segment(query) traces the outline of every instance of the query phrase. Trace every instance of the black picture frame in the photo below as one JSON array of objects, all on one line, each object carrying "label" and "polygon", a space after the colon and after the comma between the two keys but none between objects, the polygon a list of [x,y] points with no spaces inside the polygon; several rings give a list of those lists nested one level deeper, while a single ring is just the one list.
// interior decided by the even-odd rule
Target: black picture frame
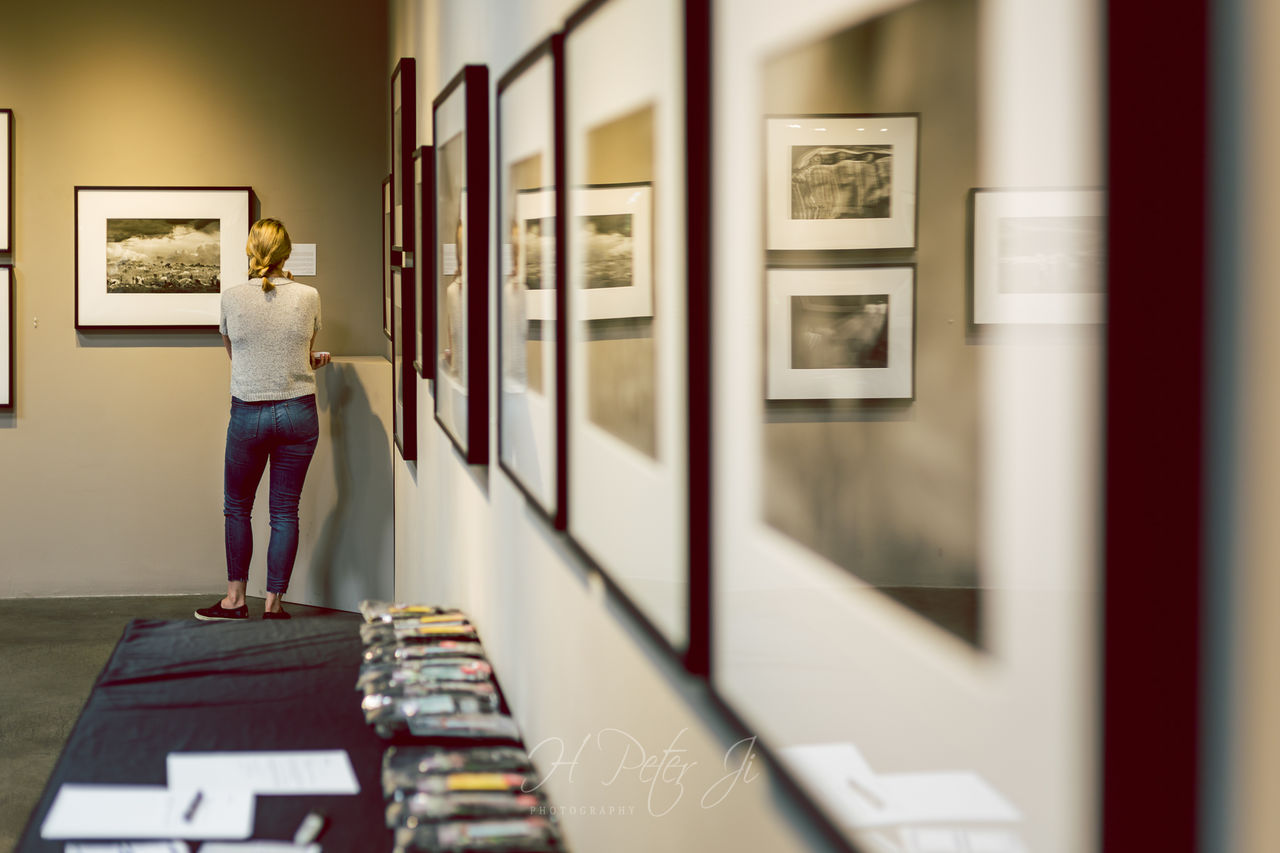
[{"label": "black picture frame", "polygon": [[[563,333],[566,317],[565,264],[559,262],[566,224],[564,136],[564,34],[556,33],[543,40],[517,61],[498,81],[496,117],[496,198],[495,225],[497,241],[496,327],[498,331],[497,352],[498,464],[534,508],[559,531],[567,528],[568,496],[567,459],[566,352]],[[554,335],[550,369],[541,369],[544,403],[549,397],[551,421],[550,449],[550,459],[538,459],[533,466],[523,465],[511,446],[532,447],[539,444],[531,419],[520,421],[524,427],[520,436],[514,436],[507,420],[514,402],[507,402],[508,323],[521,323],[520,336],[535,331],[527,312],[514,310],[524,306],[523,282],[518,281],[513,268],[510,283],[503,264],[518,266],[510,253],[517,252],[523,257],[528,248],[522,245],[510,248],[503,246],[509,235],[507,222],[518,215],[518,187],[508,188],[504,179],[504,126],[502,121],[504,98],[512,98],[511,87],[544,61],[550,62],[550,84],[532,110],[550,117],[550,150],[538,150],[550,158],[552,181],[536,188],[539,193],[555,193],[552,208],[555,226],[550,237],[554,290],[552,316],[536,323],[545,344],[547,333]],[[545,465],[552,477],[549,489],[531,481]],[[521,306],[509,304],[515,296],[507,291],[511,283],[520,290]]]},{"label": "black picture frame", "polygon": [[[435,175],[434,211],[436,254],[435,278],[436,328],[446,325],[444,338],[436,337],[434,416],[468,464],[488,465],[488,301],[489,295],[488,254],[489,232],[489,72],[485,65],[465,65],[433,101],[433,163]],[[447,165],[455,157],[462,157],[461,169]],[[450,270],[448,263],[451,245],[455,264]],[[456,251],[460,234],[464,249]]]},{"label": "black picture frame", "polygon": [[[663,417],[673,425],[669,437],[684,441],[684,460],[666,466],[663,476],[670,481],[648,506],[664,506],[672,516],[671,553],[656,559],[675,564],[670,583],[685,585],[678,610],[664,613],[643,598],[633,570],[616,562],[625,549],[596,547],[612,538],[615,529],[596,528],[599,512],[589,518],[581,510],[597,499],[580,490],[581,481],[613,466],[581,454],[587,424],[587,384],[578,375],[583,368],[575,348],[586,334],[601,340],[612,331],[584,321],[575,315],[574,271],[566,270],[565,295],[568,311],[564,333],[568,366],[565,389],[568,404],[566,461],[569,496],[568,539],[581,559],[600,575],[608,591],[660,651],[700,678],[708,675],[710,656],[711,475],[710,456],[711,175],[710,80],[711,6],[709,0],[682,0],[666,10],[678,23],[669,43],[647,43],[648,54],[680,63],[682,71],[670,88],[654,89],[658,97],[671,99],[684,127],[656,126],[655,140],[680,140],[654,161],[663,178],[654,177],[655,223],[657,241],[680,240],[657,250],[681,257],[678,285],[666,280],[671,273],[655,270],[655,303],[662,301],[665,327],[683,330],[665,333],[664,359],[678,349],[679,385],[658,386],[662,405],[671,407]],[[565,136],[567,218],[576,215],[573,194],[577,188],[603,182],[585,168],[578,135],[595,126],[576,115],[572,81],[590,79],[608,69],[576,67],[573,40],[587,38],[586,27],[600,8],[627,0],[589,0],[570,15],[565,24]],[[576,262],[573,232],[567,229],[563,251],[566,268]],[[602,180],[614,184],[651,180],[615,172]],[[663,214],[678,209],[685,228],[673,231]],[[655,11],[637,4],[628,11],[642,19]],[[616,127],[624,115],[611,118],[597,107],[597,112]],[[631,488],[618,479],[611,488],[628,492]],[[669,372],[657,380],[663,383],[675,377]],[[608,84],[596,80],[595,91]]]},{"label": "black picture frame", "polygon": [[[401,253],[413,252],[415,248],[412,159],[416,143],[416,89],[415,60],[411,58],[400,58],[393,71],[390,84],[390,131],[391,149],[390,153],[392,188],[392,251]],[[402,260],[402,266],[412,266]]]},{"label": "black picture frame", "polygon": [[[155,331],[216,330],[219,326],[221,291],[247,280],[247,264],[242,253],[257,204],[252,187],[170,186],[77,186],[73,188],[75,243],[75,327],[82,331],[109,330]],[[176,234],[184,221],[205,221],[217,218],[220,261],[215,287],[198,272],[151,272],[150,267],[135,268],[128,283],[120,272],[114,278],[109,272],[108,247],[110,222],[167,222]],[[156,297],[117,303],[109,301],[117,295]]]},{"label": "black picture frame", "polygon": [[417,315],[411,269],[393,267],[391,273],[392,278],[393,310],[392,349],[394,408],[393,415],[395,444],[405,462],[417,461],[417,373],[405,345],[413,346],[408,336]]},{"label": "black picture frame", "polygon": [[414,368],[416,334],[409,339],[416,327],[416,274],[415,261],[416,237],[414,161],[416,140],[416,64],[413,58],[400,58],[395,67],[390,80],[391,202],[392,216],[390,240],[391,316],[391,340],[394,396],[393,429],[395,443],[405,461],[415,461],[417,457],[417,372]]},{"label": "black picture frame", "polygon": [[393,263],[392,234],[392,177],[389,173],[383,180],[381,185],[382,213],[382,261],[381,270],[382,292],[382,332],[389,341],[392,337],[392,311],[391,270]]},{"label": "black picture frame", "polygon": [[0,311],[4,312],[0,319],[0,333],[4,339],[0,346],[0,354],[4,354],[6,369],[0,371],[0,379],[4,384],[0,389],[0,412],[11,412],[15,409],[16,349],[15,343],[16,325],[14,314],[16,306],[15,287],[13,276],[13,266],[9,264],[0,264]]},{"label": "black picture frame", "polygon": [[435,330],[435,302],[426,291],[427,283],[436,264],[434,232],[434,205],[429,203],[434,196],[433,146],[418,146],[413,155],[415,236],[414,268],[415,272],[414,284],[415,302],[418,310],[415,319],[415,345],[413,365],[420,378],[428,380],[428,393],[434,379],[435,360],[428,355],[434,352]]},{"label": "black picture frame", "polygon": [[0,135],[4,135],[0,147],[5,153],[5,162],[0,167],[0,178],[4,183],[0,187],[0,211],[3,215],[3,220],[0,224],[0,254],[11,254],[14,250],[14,198],[15,154],[14,150],[15,130],[15,121],[12,109],[0,107]]}]

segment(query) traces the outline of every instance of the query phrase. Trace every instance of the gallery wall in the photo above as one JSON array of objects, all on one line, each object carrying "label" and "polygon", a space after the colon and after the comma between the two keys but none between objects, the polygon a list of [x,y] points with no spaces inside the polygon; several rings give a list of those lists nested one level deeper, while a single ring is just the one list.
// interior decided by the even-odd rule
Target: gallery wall
[{"label": "gallery wall", "polygon": [[[230,367],[217,333],[78,333],[74,325],[73,186],[252,186],[266,215],[283,219],[296,242],[317,244],[318,276],[306,280],[322,292],[325,325],[317,343],[339,359],[320,385],[327,440],[360,458],[387,445],[390,375],[362,358],[384,362],[389,347],[380,330],[378,189],[385,163],[386,5],[363,3],[358,16],[338,2],[228,0],[214,4],[175,4],[149,0],[119,4],[71,0],[52,8],[8,3],[0,33],[0,104],[15,111],[16,406],[0,418],[0,596],[178,593],[218,589],[223,575],[221,484]],[[389,521],[364,517],[356,501],[389,509],[390,462],[353,472],[332,463],[315,472],[303,518],[304,564],[314,542],[321,562],[356,552],[390,567]],[[355,397],[364,402],[356,422],[343,423],[341,409]],[[387,537],[372,550],[346,538]]]}]

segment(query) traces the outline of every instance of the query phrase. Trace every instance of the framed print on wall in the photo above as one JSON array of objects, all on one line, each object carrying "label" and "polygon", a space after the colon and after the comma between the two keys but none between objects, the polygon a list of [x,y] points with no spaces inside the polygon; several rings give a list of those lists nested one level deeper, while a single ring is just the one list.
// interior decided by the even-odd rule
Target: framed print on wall
[{"label": "framed print on wall", "polygon": [[526,496],[560,528],[564,523],[562,348],[558,345],[563,316],[563,265],[559,263],[558,233],[565,223],[561,187],[563,164],[562,138],[556,131],[560,107],[558,75],[562,68],[562,38],[556,34],[536,47],[500,79],[497,92],[499,280],[497,301],[499,380],[498,452],[500,465]]},{"label": "framed print on wall", "polygon": [[389,340],[392,335],[392,327],[391,271],[393,262],[392,242],[393,238],[392,223],[392,178],[389,174],[382,182],[382,207],[383,217],[382,240],[382,291],[383,313],[383,333]]},{"label": "framed print on wall", "polygon": [[393,319],[392,351],[394,394],[394,437],[395,443],[405,461],[416,461],[417,425],[416,373],[410,359],[412,342],[407,338],[413,327],[416,314],[413,289],[407,278],[407,271],[396,267],[392,269]]},{"label": "framed print on wall", "polygon": [[415,60],[411,58],[401,58],[396,65],[391,78],[391,172],[393,199],[392,248],[401,252],[414,252],[413,187],[412,159],[416,138],[416,93]]},{"label": "framed print on wall", "polygon": [[214,329],[218,327],[221,291],[247,280],[245,251],[251,215],[252,191],[249,187],[75,187],[76,255],[76,329],[132,328],[137,329]]},{"label": "framed print on wall", "polygon": [[[568,394],[569,534],[660,638],[679,654],[687,652],[690,636],[690,489],[689,312],[692,302],[686,229],[690,182],[706,176],[687,172],[690,140],[698,134],[686,114],[686,3],[669,0],[613,0],[585,5],[568,19],[565,37],[566,230],[563,256],[566,267]],[[650,259],[651,296],[640,309],[600,309],[600,284],[613,280],[640,294],[634,271],[637,258]],[[625,199],[646,202],[651,214],[627,213]],[[651,222],[647,247],[638,245],[642,222]],[[598,229],[589,224],[595,216],[603,218]],[[614,256],[600,254],[606,247],[618,250]]]},{"label": "framed print on wall", "polygon": [[488,464],[488,290],[489,184],[488,151],[489,128],[487,67],[470,64],[459,71],[433,102],[435,260],[436,352],[435,416],[469,464]]},{"label": "framed print on wall", "polygon": [[1089,324],[1103,321],[1105,266],[1105,197],[1100,189],[974,189],[971,194],[973,323],[979,324]]},{"label": "framed print on wall", "polygon": [[[593,320],[653,316],[653,233],[652,188],[648,183],[621,184],[574,188],[576,217],[571,222],[585,253],[583,318]],[[549,241],[550,235],[543,233],[556,194],[536,190],[521,193],[517,199],[517,218],[523,244],[530,246],[530,252],[521,254],[517,273],[530,291],[529,319],[548,319],[554,310],[554,290],[543,290],[538,282],[538,269],[527,265],[526,257],[532,257]]]},{"label": "framed print on wall", "polygon": [[828,269],[773,268],[766,271],[766,398],[770,400],[799,399],[911,399],[914,395],[914,266],[889,266]]},{"label": "framed print on wall", "polygon": [[765,152],[767,250],[842,250],[914,248],[916,244],[917,176],[919,117],[913,114],[844,114],[840,115],[774,115],[766,117]]},{"label": "framed print on wall", "polygon": [[413,154],[415,243],[414,260],[414,298],[417,309],[414,319],[413,367],[422,378],[427,379],[430,393],[434,376],[435,359],[427,356],[434,351],[434,300],[426,289],[430,280],[430,270],[435,270],[435,252],[433,208],[434,188],[433,147],[420,145]]},{"label": "framed print on wall", "polygon": [[3,160],[0,164],[0,253],[9,253],[13,251],[13,187],[14,165],[14,122],[12,109],[0,109],[0,152],[3,152]]},{"label": "framed print on wall", "polygon": [[14,340],[14,308],[15,304],[12,265],[0,265],[0,411],[12,411],[14,404],[15,351]]}]

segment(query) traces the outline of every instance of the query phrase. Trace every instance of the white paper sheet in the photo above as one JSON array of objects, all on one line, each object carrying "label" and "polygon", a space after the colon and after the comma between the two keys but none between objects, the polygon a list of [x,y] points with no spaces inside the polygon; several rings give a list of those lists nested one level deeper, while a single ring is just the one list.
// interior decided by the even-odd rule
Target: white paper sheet
[{"label": "white paper sheet", "polygon": [[315,843],[303,845],[298,845],[288,841],[256,840],[252,840],[244,842],[214,842],[201,844],[200,853],[321,853],[321,846]]},{"label": "white paper sheet", "polygon": [[965,771],[877,774],[853,744],[833,743],[789,747],[782,750],[783,757],[840,818],[843,823],[854,828],[868,828],[919,824],[1016,823],[1022,818],[1016,808],[1001,794],[976,773]]},{"label": "white paper sheet", "polygon": [[196,789],[177,790],[161,786],[126,785],[86,785],[64,784],[60,788],[41,827],[41,837],[47,839],[244,839],[252,834],[254,803],[253,792],[245,790],[203,790],[197,809],[190,811]]},{"label": "white paper sheet", "polygon": [[190,846],[184,842],[178,841],[161,841],[153,842],[67,843],[64,849],[64,853],[190,853]]},{"label": "white paper sheet", "polygon": [[317,261],[316,252],[317,244],[305,243],[293,243],[290,257],[283,268],[297,276],[316,276]]},{"label": "white paper sheet", "polygon": [[360,788],[346,750],[326,750],[322,751],[270,751],[170,753],[166,761],[169,784],[171,788],[236,789],[263,795],[329,794],[358,794]]}]

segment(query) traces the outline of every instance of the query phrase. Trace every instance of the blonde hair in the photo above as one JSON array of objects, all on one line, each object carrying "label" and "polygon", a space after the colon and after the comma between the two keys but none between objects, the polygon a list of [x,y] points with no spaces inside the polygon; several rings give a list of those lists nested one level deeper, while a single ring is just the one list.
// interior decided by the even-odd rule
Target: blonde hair
[{"label": "blonde hair", "polygon": [[[275,286],[268,280],[267,273],[271,268],[284,263],[291,256],[291,240],[283,223],[276,219],[264,218],[254,223],[250,231],[246,245],[246,253],[249,259],[249,278],[263,278],[262,289],[265,293]],[[286,271],[282,271],[285,276],[292,279],[292,274]]]}]

